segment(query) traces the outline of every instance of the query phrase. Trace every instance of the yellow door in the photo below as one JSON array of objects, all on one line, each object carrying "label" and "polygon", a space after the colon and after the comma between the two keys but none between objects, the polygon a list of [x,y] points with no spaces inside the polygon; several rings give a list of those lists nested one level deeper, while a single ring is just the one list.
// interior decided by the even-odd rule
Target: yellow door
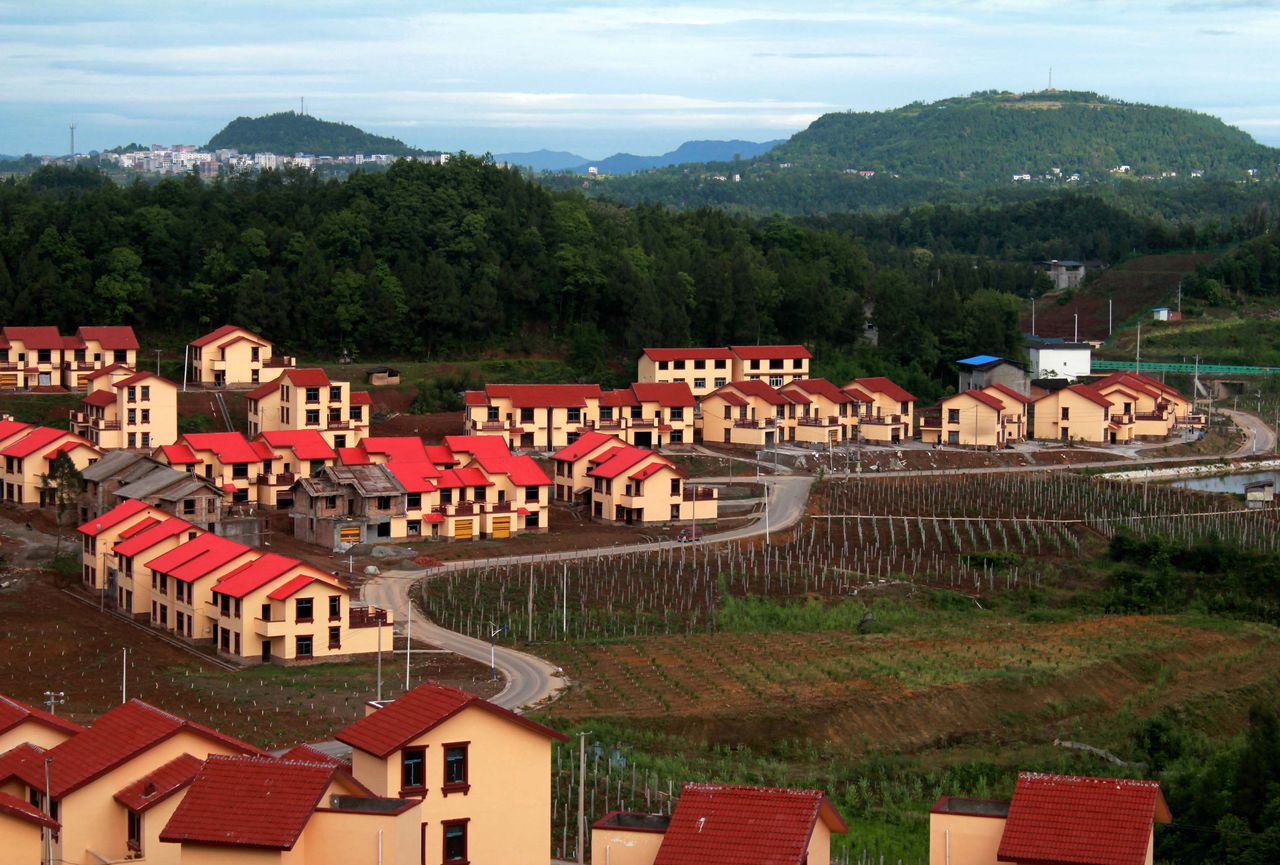
[{"label": "yellow door", "polygon": [[510,538],[511,516],[505,516],[503,517],[494,517],[492,521],[492,538]]},{"label": "yellow door", "polygon": [[361,532],[359,526],[351,526],[347,527],[342,527],[339,532],[339,539],[341,543],[350,544],[359,544],[361,541]]},{"label": "yellow door", "polygon": [[454,535],[457,540],[470,540],[473,536],[473,521],[469,519],[460,519],[455,521],[455,530]]}]

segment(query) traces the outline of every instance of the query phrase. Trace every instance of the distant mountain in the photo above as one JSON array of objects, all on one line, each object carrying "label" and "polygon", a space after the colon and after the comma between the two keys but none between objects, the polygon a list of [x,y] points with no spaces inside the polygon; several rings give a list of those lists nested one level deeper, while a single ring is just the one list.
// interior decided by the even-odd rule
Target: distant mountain
[{"label": "distant mountain", "polygon": [[425,152],[394,138],[370,134],[350,124],[327,121],[290,111],[255,118],[237,117],[212,138],[206,146],[207,150],[233,148],[242,153],[269,152],[280,154],[304,153],[335,156],[362,154],[418,155]]},{"label": "distant mountain", "polygon": [[1020,94],[992,90],[930,103],[919,102],[887,111],[824,114],[769,155],[772,162],[790,163],[793,168],[887,171],[911,178],[1008,182],[1015,174],[1041,175],[1056,168],[1067,175],[1104,176],[1124,165],[1135,175],[1202,170],[1207,174],[1240,176],[1250,168],[1274,176],[1280,151],[1257,143],[1248,134],[1212,116],[1186,110],[1117,101],[1094,93],[1053,90]]},{"label": "distant mountain", "polygon": [[536,151],[494,154],[494,161],[503,162],[537,171],[560,171],[574,168],[587,162],[586,158],[570,152],[541,149]]},{"label": "distant mountain", "polygon": [[640,156],[624,153],[618,153],[598,161],[584,161],[571,168],[578,173],[586,173],[589,167],[595,167],[600,174],[623,174],[683,164],[713,162],[725,162],[742,159],[751,159],[767,152],[782,141],[753,142],[741,140],[699,140],[682,143],[677,149],[659,156]]}]

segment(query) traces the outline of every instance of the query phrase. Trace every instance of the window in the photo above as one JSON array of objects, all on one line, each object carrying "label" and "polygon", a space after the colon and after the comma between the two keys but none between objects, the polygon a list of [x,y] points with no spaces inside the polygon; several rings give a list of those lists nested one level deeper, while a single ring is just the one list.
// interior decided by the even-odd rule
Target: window
[{"label": "window", "polygon": [[780,370],[784,368],[783,359],[770,359],[769,364],[769,368],[772,370]]},{"label": "window", "polygon": [[305,401],[308,403],[318,403],[320,399],[320,387],[309,387],[305,389]]},{"label": "window", "polygon": [[311,635],[301,635],[296,637],[296,656],[299,658],[309,658],[313,656],[313,641]]},{"label": "window", "polygon": [[407,749],[402,752],[402,792],[425,789],[425,749],[418,748],[414,749]]},{"label": "window", "polygon": [[672,365],[674,370],[685,370],[685,361],[681,360],[675,360]]},{"label": "window", "polygon": [[130,425],[135,425],[137,422],[137,413],[136,409],[131,408],[127,410],[127,423]]},{"label": "window", "polygon": [[1069,420],[1069,407],[1061,407],[1061,420],[1065,421]]},{"label": "window", "polygon": [[342,423],[342,415],[341,408],[331,408],[328,415],[328,419],[331,424],[338,425]]},{"label": "window", "polygon": [[612,407],[600,407],[600,417],[601,421],[613,421],[613,411]]},{"label": "window", "polygon": [[230,597],[227,595],[216,595],[219,599],[219,607],[220,615],[224,617],[230,617],[231,611]]},{"label": "window", "polygon": [[727,383],[727,378],[723,377],[716,377],[714,380],[714,387],[719,388],[725,386]]},{"label": "window", "polygon": [[342,398],[342,390],[340,386],[331,386],[329,390],[329,402],[341,402]]},{"label": "window", "polygon": [[355,405],[349,407],[349,418],[351,421],[360,422],[363,420],[363,411],[362,406]]},{"label": "window", "polygon": [[487,500],[487,492],[485,488],[479,486],[474,488],[474,492],[473,501],[479,502],[483,502]]},{"label": "window", "polygon": [[328,628],[328,649],[341,649],[341,626],[332,626]]},{"label": "window", "polygon": [[305,413],[305,424],[309,426],[318,426],[320,422],[320,415],[319,410],[307,410]]},{"label": "window", "polygon": [[247,479],[249,475],[248,463],[237,463],[232,465],[232,479]]},{"label": "window", "polygon": [[387,510],[391,508],[391,496],[378,496],[376,499],[376,508],[379,510]]},{"label": "window", "polygon": [[671,431],[670,436],[670,444],[678,444],[683,443],[683,430],[676,429]]},{"label": "window", "polygon": [[960,409],[948,409],[948,423],[952,424],[956,424],[960,422]]},{"label": "window", "polygon": [[127,402],[136,402],[137,396],[137,388],[133,386],[129,386],[127,389]]},{"label": "window", "polygon": [[313,621],[313,599],[309,598],[300,598],[295,601],[296,621],[301,622],[309,622]]},{"label": "window", "polygon": [[581,423],[581,409],[574,407],[567,409],[567,421],[570,423]]},{"label": "window", "polygon": [[254,345],[251,349],[251,362],[255,362],[255,363],[260,361],[260,347]]},{"label": "window", "polygon": [[151,433],[145,432],[140,434],[140,439],[141,447],[146,448],[151,447]]},{"label": "window", "polygon": [[443,862],[447,865],[461,865],[468,862],[467,855],[467,823],[463,821],[445,821],[443,825]]},{"label": "window", "polygon": [[706,368],[706,364],[705,360],[698,359],[694,361],[694,370],[703,370]]},{"label": "window", "polygon": [[141,393],[140,395],[142,401],[149,401],[150,393],[150,386],[143,385],[140,389]]},{"label": "window", "polygon": [[133,448],[137,447],[136,441],[137,437],[136,433],[131,432],[127,434],[128,444],[127,443],[128,448]]},{"label": "window", "polygon": [[520,411],[520,423],[533,423],[534,419],[534,410],[531,408],[522,408]]},{"label": "window", "polygon": [[771,375],[769,378],[769,383],[771,387],[780,387],[783,383],[783,377],[780,375]]},{"label": "window", "polygon": [[47,349],[37,349],[38,363],[45,364],[51,363],[51,350]]},{"label": "window", "polygon": [[447,743],[443,746],[444,752],[444,782],[442,790],[446,795],[451,792],[468,792],[470,786],[468,782],[468,750],[469,742],[458,742],[456,743]]},{"label": "window", "polygon": [[659,361],[658,366],[659,370],[664,371],[668,370],[669,366],[668,361]]},{"label": "window", "polygon": [[720,370],[726,368],[726,359],[717,359],[715,362],[715,369]]},{"label": "window", "polygon": [[731,408],[727,403],[724,407],[724,419],[731,419]]},{"label": "window", "polygon": [[127,816],[127,843],[129,850],[136,852],[142,852],[141,840],[142,838],[142,816],[133,810],[129,810]]},{"label": "window", "polygon": [[673,478],[671,481],[670,494],[673,496],[677,496],[681,495],[681,480],[678,478]]},{"label": "window", "polygon": [[150,409],[141,409],[141,421],[144,425],[150,423]]},{"label": "window", "polygon": [[341,616],[341,595],[332,595],[328,597],[328,613],[330,621],[340,620]]},{"label": "window", "polygon": [[412,510],[413,509],[421,509],[421,493],[409,493],[407,496],[407,508]]},{"label": "window", "polygon": [[959,430],[952,430],[948,432],[948,444],[957,445],[959,444]]},{"label": "window", "polygon": [[693,387],[696,389],[702,389],[706,387],[706,378],[695,378],[693,382]]},{"label": "window", "polygon": [[525,488],[525,501],[528,502],[535,503],[540,501],[540,488],[537,486],[530,486]]},{"label": "window", "polygon": [[673,421],[679,421],[683,420],[683,407],[678,406],[670,408],[670,419]]},{"label": "window", "polygon": [[750,368],[752,371],[756,371],[760,370],[760,360],[750,360]]}]

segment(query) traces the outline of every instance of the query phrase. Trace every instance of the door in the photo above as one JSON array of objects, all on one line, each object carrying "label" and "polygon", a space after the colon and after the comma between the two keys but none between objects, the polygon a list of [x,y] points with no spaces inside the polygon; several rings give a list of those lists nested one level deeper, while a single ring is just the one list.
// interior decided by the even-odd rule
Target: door
[{"label": "door", "polygon": [[635,447],[648,448],[652,447],[653,436],[652,432],[646,431],[638,431],[634,433]]},{"label": "door", "polygon": [[473,520],[469,519],[458,519],[455,524],[455,531],[454,535],[457,540],[471,540],[473,537]]},{"label": "door", "polygon": [[52,383],[50,373],[40,372],[38,375],[38,385],[43,386],[50,386]]},{"label": "door", "polygon": [[511,520],[511,516],[504,516],[502,517],[494,517],[492,521],[492,537],[496,539],[508,538],[510,536]]},{"label": "door", "polygon": [[261,660],[265,663],[270,662],[272,655],[271,644],[271,640],[263,640],[262,643]]},{"label": "door", "polygon": [[353,545],[361,543],[361,530],[359,526],[345,526],[339,529],[339,539],[340,543]]}]

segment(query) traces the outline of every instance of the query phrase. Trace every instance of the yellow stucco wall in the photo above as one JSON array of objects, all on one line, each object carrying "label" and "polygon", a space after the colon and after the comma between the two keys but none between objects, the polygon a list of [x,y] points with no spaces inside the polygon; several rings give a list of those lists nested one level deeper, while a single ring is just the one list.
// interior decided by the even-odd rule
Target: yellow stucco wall
[{"label": "yellow stucco wall", "polygon": [[997,853],[1006,820],[1000,817],[974,816],[958,814],[930,813],[930,865],[997,865]]},{"label": "yellow stucco wall", "polygon": [[30,743],[46,750],[53,747],[69,738],[68,734],[36,722],[26,721],[0,734],[0,754],[3,754],[15,747],[24,743]]},{"label": "yellow stucco wall", "polygon": [[42,865],[45,861],[43,854],[43,828],[37,825],[8,814],[0,814],[0,850],[3,850],[3,861],[8,865]]},{"label": "yellow stucco wall", "polygon": [[830,865],[831,853],[831,831],[824,821],[819,817],[814,827],[807,850],[807,856],[806,865]]},{"label": "yellow stucco wall", "polygon": [[[1074,440],[1101,443],[1107,440],[1106,431],[1109,413],[1107,409],[1079,394],[1064,388],[1035,402],[1034,437],[1038,439],[1062,440],[1062,429],[1067,430],[1069,440]],[[1062,408],[1068,408],[1069,416],[1065,421],[1060,418]]]},{"label": "yellow stucco wall", "polygon": [[614,827],[605,827],[591,829],[591,865],[652,865],[664,837],[663,832],[651,831],[637,831]]}]

